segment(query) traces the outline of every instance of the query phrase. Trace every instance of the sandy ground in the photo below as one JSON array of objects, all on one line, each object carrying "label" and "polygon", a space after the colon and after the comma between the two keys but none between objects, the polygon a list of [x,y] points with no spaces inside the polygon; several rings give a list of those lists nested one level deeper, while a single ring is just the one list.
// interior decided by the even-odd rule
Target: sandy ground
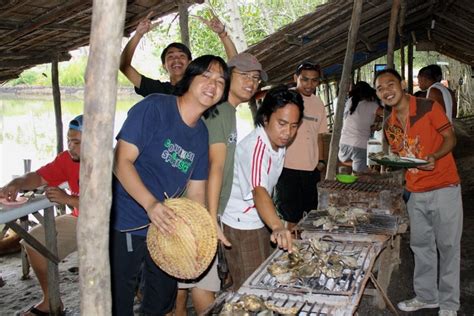
[{"label": "sandy ground", "polygon": [[[474,184],[474,130],[471,122],[468,126],[459,125],[458,144],[456,151],[457,163],[462,180],[464,212],[464,227],[462,241],[461,266],[461,309],[457,315],[474,315],[474,233]],[[39,300],[41,291],[33,272],[29,280],[21,280],[21,263],[19,254],[0,256],[0,272],[6,284],[0,288],[0,316],[14,315],[19,311],[25,310]],[[392,275],[391,282],[388,293],[390,299],[395,305],[398,301],[413,297],[412,283],[413,259],[409,246],[409,235],[405,233],[402,237],[401,250],[401,263],[398,269]],[[78,266],[77,255],[73,253],[59,265],[61,283],[60,287],[63,301],[67,309],[67,315],[80,315],[79,300],[80,296],[78,284],[78,273],[72,269]],[[372,297],[364,296],[357,311],[358,315],[391,315],[390,310],[379,310],[372,305]],[[400,315],[437,315],[437,309],[408,313],[400,312]],[[194,314],[191,308],[189,315]]]}]

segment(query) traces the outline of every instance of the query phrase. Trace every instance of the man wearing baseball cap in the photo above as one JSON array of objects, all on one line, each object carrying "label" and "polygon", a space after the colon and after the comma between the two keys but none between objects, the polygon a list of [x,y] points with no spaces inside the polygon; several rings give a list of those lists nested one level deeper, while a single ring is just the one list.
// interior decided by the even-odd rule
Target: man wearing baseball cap
[{"label": "man wearing baseball cap", "polygon": [[[83,116],[79,115],[70,121],[67,136],[68,150],[62,152],[51,162],[33,172],[28,173],[11,181],[0,189],[0,197],[12,202],[16,200],[18,193],[22,190],[33,190],[41,186],[46,186],[45,195],[52,203],[67,205],[72,209],[72,213],[55,217],[55,221],[57,232],[57,243],[58,257],[60,261],[73,252],[77,250],[76,231],[77,218],[79,214],[79,173],[81,140],[83,123]],[[19,315],[49,315],[49,294],[47,282],[47,259],[29,245],[24,240],[20,241],[26,249],[30,263],[40,284],[43,294],[42,300]],[[41,243],[45,245],[45,233],[42,225],[37,225],[28,233]],[[70,193],[66,192],[57,186],[67,181]]]}]

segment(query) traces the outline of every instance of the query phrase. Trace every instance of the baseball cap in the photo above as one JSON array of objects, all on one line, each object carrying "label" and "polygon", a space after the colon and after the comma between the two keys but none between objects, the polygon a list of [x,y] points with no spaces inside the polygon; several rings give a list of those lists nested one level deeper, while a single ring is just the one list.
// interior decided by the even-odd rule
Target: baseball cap
[{"label": "baseball cap", "polygon": [[256,57],[248,53],[240,53],[231,58],[227,63],[228,67],[235,67],[239,70],[244,71],[260,71],[260,76],[263,81],[267,81],[268,77],[267,73],[263,70],[262,66],[258,61]]},{"label": "baseball cap", "polygon": [[82,131],[83,121],[83,116],[82,114],[77,116],[72,120],[70,121],[69,125],[69,129],[72,129],[83,132]]}]

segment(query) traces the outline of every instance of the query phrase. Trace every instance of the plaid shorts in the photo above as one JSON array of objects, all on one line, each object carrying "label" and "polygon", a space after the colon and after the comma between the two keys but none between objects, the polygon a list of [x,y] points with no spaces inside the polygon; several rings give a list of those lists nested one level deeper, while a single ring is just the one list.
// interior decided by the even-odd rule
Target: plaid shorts
[{"label": "plaid shorts", "polygon": [[233,281],[232,290],[237,291],[248,277],[260,266],[271,253],[273,249],[270,240],[270,230],[266,227],[253,230],[242,230],[233,228],[224,224],[224,234],[231,243],[232,247],[226,249],[225,254],[229,268],[229,271]]}]

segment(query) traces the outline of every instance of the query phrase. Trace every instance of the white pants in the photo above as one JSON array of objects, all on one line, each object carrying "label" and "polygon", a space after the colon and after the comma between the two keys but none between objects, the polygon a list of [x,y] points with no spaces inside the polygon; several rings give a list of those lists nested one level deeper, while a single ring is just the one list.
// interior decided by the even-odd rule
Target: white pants
[{"label": "white pants", "polygon": [[[415,261],[414,278],[414,289],[417,297],[422,301],[428,303],[439,303],[441,309],[458,310],[460,305],[460,245],[463,223],[463,211],[460,185],[456,185],[422,193],[412,193],[407,204],[410,220],[410,245],[413,252]],[[438,268],[438,251],[439,253],[439,285],[437,284]]]}]

